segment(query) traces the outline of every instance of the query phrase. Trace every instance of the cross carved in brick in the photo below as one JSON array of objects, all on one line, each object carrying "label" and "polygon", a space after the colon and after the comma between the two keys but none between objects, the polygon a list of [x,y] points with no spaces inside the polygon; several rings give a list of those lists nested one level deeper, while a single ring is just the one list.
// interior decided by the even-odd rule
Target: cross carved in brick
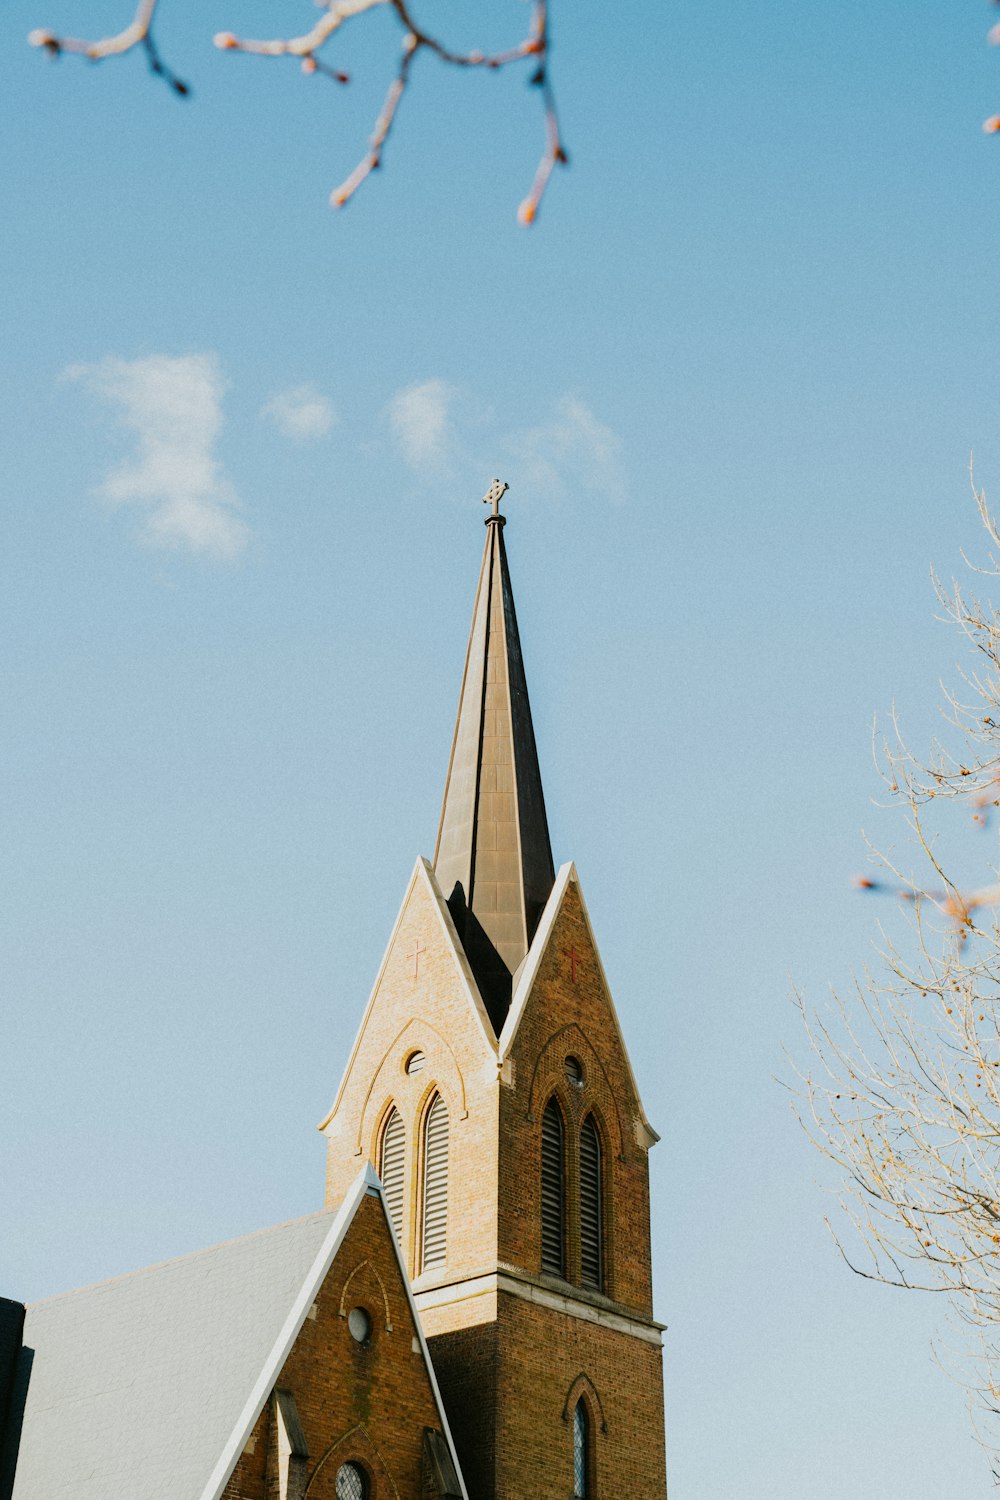
[{"label": "cross carved in brick", "polygon": [[413,977],[415,981],[419,976],[419,958],[421,954],[427,950],[421,946],[419,938],[417,938],[414,951],[406,957],[413,960]]},{"label": "cross carved in brick", "polygon": [[577,981],[577,966],[581,958],[574,946],[567,950],[564,950],[564,954],[569,958],[570,962],[572,983],[575,985]]}]

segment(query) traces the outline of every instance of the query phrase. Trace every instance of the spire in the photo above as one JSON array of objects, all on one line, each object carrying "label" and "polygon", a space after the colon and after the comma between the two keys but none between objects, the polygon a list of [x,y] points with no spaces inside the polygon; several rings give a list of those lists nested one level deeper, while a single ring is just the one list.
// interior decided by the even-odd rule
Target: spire
[{"label": "spire", "polygon": [[512,976],[526,954],[545,903],[555,880],[541,781],[503,535],[504,520],[498,504],[508,486],[496,480],[483,501],[492,505],[473,618],[433,866],[497,1033],[510,1004]]}]

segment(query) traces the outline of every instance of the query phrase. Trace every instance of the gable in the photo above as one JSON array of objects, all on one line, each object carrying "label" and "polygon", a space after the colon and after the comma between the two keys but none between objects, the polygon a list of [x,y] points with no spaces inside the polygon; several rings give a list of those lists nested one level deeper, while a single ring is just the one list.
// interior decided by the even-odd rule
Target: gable
[{"label": "gable", "polygon": [[[324,1212],[26,1308],[22,1358],[29,1371],[12,1500],[104,1500],[111,1494],[142,1496],[144,1500],[219,1500],[256,1431],[270,1394],[301,1362],[300,1351],[314,1343],[320,1300],[342,1335],[337,1286],[346,1302],[356,1256],[363,1269],[353,1277],[358,1295],[369,1301],[380,1278],[386,1288],[385,1321],[398,1320],[397,1363],[404,1357],[419,1447],[425,1425],[441,1432],[449,1452],[453,1451],[427,1348],[385,1210],[379,1181],[369,1167],[359,1174],[338,1213]],[[322,1348],[307,1362],[314,1385],[352,1391],[340,1362],[325,1368]],[[388,1381],[385,1400],[400,1414],[400,1381]]]},{"label": "gable", "polygon": [[[321,1127],[328,1137],[327,1201],[335,1202],[364,1159],[379,1165],[381,1134],[394,1109],[399,1113],[405,1144],[403,1239],[410,1274],[416,1274],[417,1137],[434,1096],[440,1095],[447,1110],[454,1181],[472,1180],[472,1153],[478,1153],[497,1115],[497,1044],[443,898],[428,864],[419,859],[408,888],[333,1107]],[[488,1196],[480,1195],[473,1209],[475,1254],[487,1254],[493,1231]]]},{"label": "gable", "polygon": [[402,1029],[419,1015],[440,1030],[445,1026],[480,1042],[483,1057],[495,1052],[495,1036],[447,906],[428,861],[420,857],[416,863],[331,1109],[317,1127],[329,1136],[344,1134],[338,1125],[344,1100],[358,1071],[359,1056],[363,1054],[370,1073],[372,1059],[379,1063]]},{"label": "gable", "polygon": [[252,1440],[241,1454],[226,1491],[242,1500],[270,1500],[277,1495],[314,1500],[337,1500],[337,1474],[343,1464],[356,1464],[372,1477],[374,1493],[415,1500],[424,1494],[466,1500],[421,1327],[385,1211],[381,1190],[373,1174],[367,1173],[364,1193],[279,1373]]},{"label": "gable", "polygon": [[617,1134],[619,1152],[627,1135],[646,1150],[659,1139],[646,1117],[574,864],[562,865],[528,954],[518,975],[509,1015],[497,1043],[503,1072],[529,1069],[528,1108],[532,1113],[540,1080],[550,1075],[553,1056],[576,1055],[581,1048],[606,1083],[609,1108]]}]

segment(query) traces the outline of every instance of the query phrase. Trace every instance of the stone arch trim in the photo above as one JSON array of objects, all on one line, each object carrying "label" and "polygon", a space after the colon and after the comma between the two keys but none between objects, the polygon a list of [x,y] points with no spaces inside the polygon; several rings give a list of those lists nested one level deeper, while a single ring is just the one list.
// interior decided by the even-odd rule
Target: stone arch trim
[{"label": "stone arch trim", "polygon": [[345,1309],[347,1293],[354,1277],[367,1268],[371,1272],[378,1284],[382,1296],[385,1319],[385,1328],[387,1332],[392,1332],[392,1326],[388,1296],[384,1283],[375,1265],[369,1260],[364,1260],[354,1267],[348,1276],[344,1284],[339,1306],[339,1317],[346,1317]]},{"label": "stone arch trim", "polygon": [[[333,1442],[321,1455],[307,1481],[304,1493],[304,1500],[308,1500],[315,1481],[330,1459],[346,1444],[352,1449],[357,1447],[358,1455],[364,1458],[372,1468],[385,1477],[396,1500],[401,1500],[400,1492],[388,1467],[363,1423],[357,1423]],[[352,1454],[346,1453],[345,1459]]]},{"label": "stone arch trim", "polygon": [[373,1074],[359,1112],[355,1150],[355,1155],[361,1155],[364,1148],[365,1122],[370,1116],[369,1106],[377,1084],[386,1066],[405,1034],[412,1029],[424,1029],[432,1033],[441,1043],[453,1063],[458,1086],[453,1092],[460,1103],[459,1119],[467,1119],[468,1111],[464,1075],[455,1053],[447,1039],[436,1027],[421,1017],[412,1017],[399,1030],[383,1053]]},{"label": "stone arch trim", "polygon": [[[411,1150],[411,1143],[405,1116],[396,1095],[388,1094],[383,1100],[375,1119],[371,1140],[370,1160],[381,1180],[381,1165],[380,1158],[384,1133],[393,1112],[398,1113],[404,1127],[404,1164]],[[356,1154],[360,1154],[361,1146]]]},{"label": "stone arch trim", "polygon": [[[624,1156],[624,1134],[619,1106],[611,1081],[600,1057],[577,1022],[570,1022],[552,1034],[544,1044],[537,1055],[529,1086],[526,1119],[534,1123],[536,1116],[535,1103],[540,1074],[544,1082],[551,1074],[551,1055],[562,1037],[559,1051],[565,1043],[573,1033],[581,1045],[576,1049],[594,1063],[603,1079],[608,1098],[611,1102],[614,1122],[614,1145],[619,1161]],[[598,1122],[607,1125],[607,1111],[596,1106]],[[546,1102],[551,1092],[561,1093],[560,1086],[557,1082],[553,1087],[545,1087]],[[594,1101],[588,1101],[588,1110],[595,1110]]]},{"label": "stone arch trim", "polygon": [[435,1097],[440,1096],[449,1110],[449,1119],[451,1115],[448,1089],[442,1086],[439,1076],[434,1073],[428,1080],[418,1098],[414,1111],[414,1127],[416,1136],[422,1141],[428,1113]]},{"label": "stone arch trim", "polygon": [[373,1164],[378,1168],[377,1158],[383,1134],[390,1117],[395,1109],[403,1119],[403,1114],[396,1096],[390,1093],[384,1099],[376,1116],[373,1137],[374,1152],[372,1158]]},{"label": "stone arch trim", "polygon": [[562,1421],[569,1422],[581,1396],[585,1396],[598,1419],[600,1432],[606,1436],[608,1432],[608,1425],[600,1395],[586,1372],[580,1372],[572,1382],[567,1392],[562,1412]]}]

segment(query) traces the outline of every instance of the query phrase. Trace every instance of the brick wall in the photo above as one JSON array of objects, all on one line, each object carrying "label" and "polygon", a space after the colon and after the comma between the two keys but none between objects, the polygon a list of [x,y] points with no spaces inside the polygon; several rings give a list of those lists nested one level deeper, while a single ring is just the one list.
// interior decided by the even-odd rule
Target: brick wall
[{"label": "brick wall", "polygon": [[[501,1261],[537,1273],[541,1267],[540,1163],[541,1117],[547,1101],[554,1093],[564,1116],[568,1163],[567,1280],[579,1283],[579,1133],[587,1114],[595,1116],[602,1144],[605,1230],[604,1238],[605,1290],[612,1301],[651,1317],[652,1307],[647,1150],[636,1141],[636,1123],[640,1113],[623,1047],[612,1013],[576,884],[570,883],[512,1045],[512,1084],[501,1089],[499,1146],[500,1182],[498,1243]],[[566,1078],[566,1056],[575,1056],[583,1066],[583,1087],[577,1087]]]},{"label": "brick wall", "polygon": [[[308,1316],[275,1385],[292,1392],[309,1452],[306,1474],[309,1500],[335,1500],[336,1471],[348,1459],[360,1463],[371,1475],[373,1500],[421,1500],[424,1487],[424,1429],[441,1426],[424,1360],[416,1340],[416,1330],[379,1199],[365,1195],[315,1302],[315,1316]],[[257,1423],[250,1448],[241,1457],[225,1492],[225,1500],[274,1500],[277,1490],[274,1426],[268,1404]],[[347,1314],[360,1305],[371,1317],[372,1335],[368,1345],[358,1344],[349,1332]]]}]

